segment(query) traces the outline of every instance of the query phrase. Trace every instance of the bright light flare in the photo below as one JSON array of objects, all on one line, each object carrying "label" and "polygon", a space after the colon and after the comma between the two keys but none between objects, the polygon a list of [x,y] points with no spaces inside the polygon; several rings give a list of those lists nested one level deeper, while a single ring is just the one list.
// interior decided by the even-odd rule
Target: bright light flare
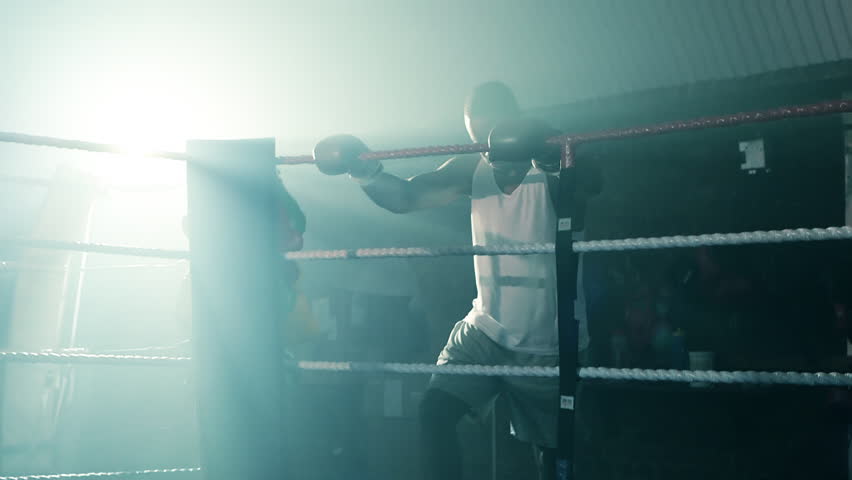
[{"label": "bright light flare", "polygon": [[97,85],[92,87],[90,98],[80,103],[82,124],[76,130],[84,132],[84,138],[99,142],[121,145],[125,153],[118,158],[114,157],[95,158],[89,163],[91,172],[109,184],[120,185],[169,185],[183,182],[184,166],[178,161],[148,157],[152,153],[162,151],[183,151],[190,126],[197,129],[197,121],[202,120],[191,104],[190,90],[183,85],[178,77],[154,70],[149,71],[129,70],[102,75]]}]

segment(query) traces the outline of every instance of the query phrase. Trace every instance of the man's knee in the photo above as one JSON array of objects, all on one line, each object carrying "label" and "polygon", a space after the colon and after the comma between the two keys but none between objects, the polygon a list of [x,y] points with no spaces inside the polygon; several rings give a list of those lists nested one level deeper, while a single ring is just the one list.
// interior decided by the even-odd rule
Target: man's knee
[{"label": "man's knee", "polygon": [[454,429],[456,425],[462,417],[470,411],[470,406],[465,402],[459,398],[451,394],[438,389],[430,388],[424,393],[419,410],[419,416],[423,430],[437,430]]}]

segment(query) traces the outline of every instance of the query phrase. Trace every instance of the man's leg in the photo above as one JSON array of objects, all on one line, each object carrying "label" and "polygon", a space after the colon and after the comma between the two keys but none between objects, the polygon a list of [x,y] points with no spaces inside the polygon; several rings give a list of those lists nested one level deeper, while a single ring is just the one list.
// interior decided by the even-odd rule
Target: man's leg
[{"label": "man's leg", "polygon": [[435,388],[428,388],[425,393],[420,408],[421,445],[423,458],[424,480],[462,480],[462,470],[461,454],[458,442],[456,427],[461,418],[471,411],[471,407],[461,399],[451,394]]},{"label": "man's leg", "polygon": [[[532,445],[535,453],[535,461],[538,471],[538,478],[542,480],[556,480],[556,458],[555,451],[558,433],[557,429],[559,406],[559,385],[557,377],[504,377],[505,393],[508,400],[509,410],[514,433],[517,439]],[[510,359],[504,363],[528,367],[553,367],[558,365],[558,357],[554,355],[534,355],[509,352]]]},{"label": "man's leg", "polygon": [[[436,375],[431,378],[429,387],[424,394],[420,409],[422,447],[424,459],[424,480],[460,480],[462,475],[461,452],[458,443],[457,426],[462,417],[469,413],[482,414],[481,408],[488,405],[499,392],[500,381],[494,377],[482,376]],[[494,342],[478,329],[463,320],[456,323],[437,361],[437,365],[488,365],[495,364],[498,347]]]}]

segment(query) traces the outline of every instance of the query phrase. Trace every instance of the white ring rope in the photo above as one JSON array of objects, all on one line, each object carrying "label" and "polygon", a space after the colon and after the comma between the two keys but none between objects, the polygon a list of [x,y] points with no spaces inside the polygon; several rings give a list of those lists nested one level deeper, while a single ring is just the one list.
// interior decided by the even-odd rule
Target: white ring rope
[{"label": "white ring rope", "polygon": [[153,469],[133,471],[74,473],[38,474],[16,476],[0,476],[0,480],[50,480],[73,479],[98,478],[109,477],[131,477],[155,475],[170,474],[193,473],[200,472],[201,468],[194,467],[190,468],[184,467],[185,468]]},{"label": "white ring rope", "polygon": [[[705,371],[636,369],[597,367],[584,367],[579,370],[579,377],[586,379],[651,382],[664,382],[730,384],[779,385],[852,387],[852,373],[824,372]],[[428,374],[535,377],[559,377],[559,367],[495,365],[440,365],[421,363],[339,362],[310,361],[286,362],[291,367],[306,371],[357,373]],[[31,363],[138,365],[188,365],[192,357],[168,356],[154,356],[78,353],[36,352],[0,352],[0,360]]]},{"label": "white ring rope", "polygon": [[766,371],[711,371],[657,370],[633,369],[623,369],[599,367],[585,367],[580,369],[579,374],[580,378],[589,379],[629,381],[730,384],[777,385],[840,387],[852,387],[852,374],[836,372],[786,372],[778,371],[774,372]]},{"label": "white ring rope", "polygon": [[29,263],[0,261],[0,273],[7,272],[36,272],[65,273],[69,271],[80,272],[106,271],[115,270],[163,269],[181,267],[185,267],[186,263],[182,260],[170,263],[150,263],[107,265],[93,266],[89,266],[81,268],[61,267],[50,267]]},{"label": "white ring rope", "polygon": [[0,351],[0,361],[9,361],[21,363],[81,364],[125,365],[142,366],[167,366],[189,364],[191,357],[179,356],[153,356],[86,353],[42,352],[22,352]]},{"label": "white ring rope", "polygon": [[442,247],[438,248],[420,247],[390,248],[367,248],[347,250],[318,250],[286,253],[285,257],[292,260],[349,259],[416,257],[466,256],[475,255],[526,255],[554,253],[555,247],[553,243],[535,243],[527,244],[480,246]]},{"label": "white ring rope", "polygon": [[558,367],[534,367],[499,365],[444,365],[409,363],[339,362],[306,361],[299,361],[292,364],[300,370],[336,372],[381,373],[414,374],[439,374],[462,375],[492,376],[556,377],[559,375]]},{"label": "white ring rope", "polygon": [[[579,378],[588,379],[628,381],[733,384],[819,386],[852,387],[852,374],[835,372],[823,373],[738,371],[699,371],[628,369],[597,367],[584,367],[579,370]],[[510,366],[415,364],[392,363],[327,362],[300,361],[295,364],[299,369],[316,371],[339,372],[417,374],[431,374],[497,376],[559,377],[559,367],[532,367]]]},{"label": "white ring rope", "polygon": [[83,252],[129,256],[134,257],[146,257],[181,260],[189,258],[189,250],[177,250],[98,244],[97,243],[64,241],[13,237],[0,238],[0,244],[4,244],[21,247],[76,251]]},{"label": "white ring rope", "polygon": [[109,153],[123,155],[127,155],[162,158],[183,161],[190,161],[194,158],[184,153],[172,152],[139,152],[131,151],[127,148],[119,145],[92,142],[51,137],[30,135],[10,132],[0,132],[0,142],[21,144],[65,149],[78,150],[100,153]]},{"label": "white ring rope", "polygon": [[577,252],[638,250],[711,246],[778,243],[793,242],[836,240],[845,240],[852,239],[852,227],[839,227],[817,228],[807,229],[803,228],[768,231],[759,231],[723,234],[712,234],[640,238],[616,240],[603,240],[575,242],[573,250]]},{"label": "white ring rope", "polygon": [[[572,244],[575,252],[594,252],[696,247],[703,246],[721,246],[852,239],[852,227],[838,227],[745,232],[739,233],[641,238],[614,240],[579,241]],[[317,250],[286,253],[285,258],[292,260],[326,260],[413,257],[430,257],[484,255],[521,255],[550,254],[556,251],[553,243],[483,246],[439,247],[371,248],[344,250]],[[20,238],[0,238],[0,244],[9,244],[25,247],[80,251],[107,254],[174,259],[189,259],[189,251],[98,244],[92,243]]]}]

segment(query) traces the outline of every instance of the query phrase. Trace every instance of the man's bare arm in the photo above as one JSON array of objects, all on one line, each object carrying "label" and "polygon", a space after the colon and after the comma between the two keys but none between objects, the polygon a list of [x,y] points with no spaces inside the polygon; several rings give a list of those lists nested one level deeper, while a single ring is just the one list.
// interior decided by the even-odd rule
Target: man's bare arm
[{"label": "man's bare arm", "polygon": [[417,210],[444,206],[464,196],[470,196],[473,176],[480,157],[476,155],[455,157],[446,162],[440,167],[434,171],[418,175],[408,179],[403,179],[387,173],[380,173],[367,184],[362,187],[366,194],[379,206],[395,213],[406,213]]}]

